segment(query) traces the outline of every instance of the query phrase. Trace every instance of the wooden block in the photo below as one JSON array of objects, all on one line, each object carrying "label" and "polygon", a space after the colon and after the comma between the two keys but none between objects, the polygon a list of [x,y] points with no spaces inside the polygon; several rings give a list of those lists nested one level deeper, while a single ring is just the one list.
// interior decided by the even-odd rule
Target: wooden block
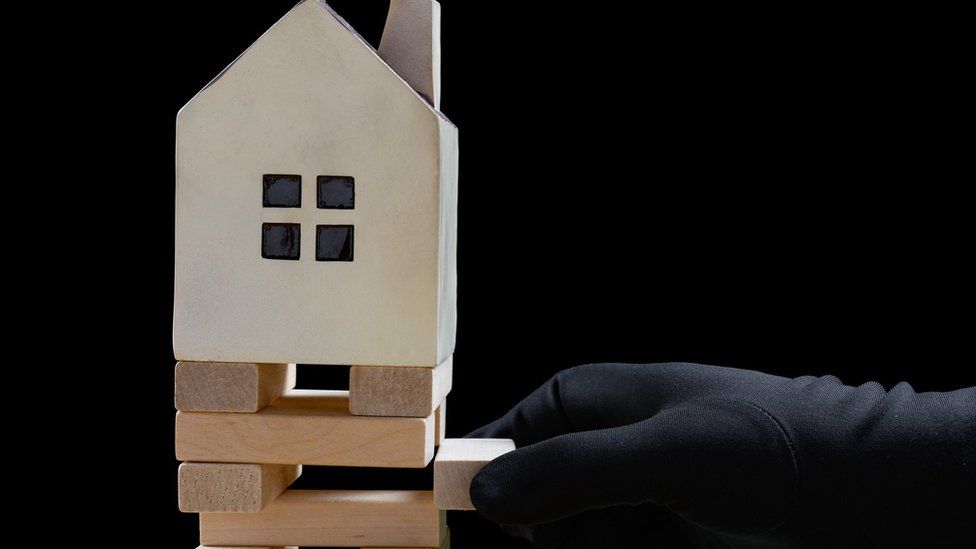
[{"label": "wooden block", "polygon": [[[448,528],[443,541],[440,547],[434,548],[430,549],[450,549],[451,544],[450,541],[451,536],[450,533],[450,528]],[[398,547],[396,548],[375,548],[378,549],[409,549],[411,548]]]},{"label": "wooden block", "polygon": [[470,489],[471,481],[486,464],[498,457],[515,449],[515,443],[510,439],[444,439],[441,444],[434,463],[434,492],[435,502],[438,508],[448,510],[474,510],[470,497]]},{"label": "wooden block", "polygon": [[204,513],[200,515],[200,534],[202,543],[210,545],[291,545],[321,547],[439,547],[446,533],[445,515],[435,507],[432,493],[427,491],[307,491],[287,490],[261,512],[251,514],[229,513]]},{"label": "wooden block", "polygon": [[221,547],[200,545],[197,549],[298,549],[298,546],[274,547],[257,547],[253,546],[249,547]]},{"label": "wooden block", "polygon": [[431,415],[452,389],[453,355],[435,368],[420,368],[353,366],[350,370],[350,412],[355,415],[368,416],[385,416],[426,417]]},{"label": "wooden block", "polygon": [[266,463],[403,468],[422,468],[429,464],[434,452],[434,417],[418,418],[362,417],[351,415],[348,410],[348,391],[293,390],[255,414],[178,412],[176,420],[176,455],[180,461],[245,463]]},{"label": "wooden block", "polygon": [[175,407],[182,411],[229,412],[257,412],[269,403],[295,387],[296,369],[294,364],[265,364],[243,363],[199,362],[182,361],[177,363],[175,373]]},{"label": "wooden block", "polygon": [[446,438],[446,397],[434,413],[435,421],[435,446],[440,446],[441,442]]},{"label": "wooden block", "polygon": [[301,473],[301,465],[190,463],[181,463],[179,470],[179,509],[184,512],[257,512],[261,510],[292,484]]}]

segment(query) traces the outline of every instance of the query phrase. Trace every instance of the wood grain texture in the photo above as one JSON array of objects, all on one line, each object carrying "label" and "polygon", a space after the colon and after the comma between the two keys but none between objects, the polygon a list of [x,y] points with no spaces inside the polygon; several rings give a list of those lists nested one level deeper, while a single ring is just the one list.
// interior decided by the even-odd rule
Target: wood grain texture
[{"label": "wood grain texture", "polygon": [[[429,549],[450,549],[451,545],[451,537],[450,528],[447,529],[444,540],[439,547],[433,548]],[[413,548],[397,547],[386,547],[382,548],[374,548],[377,549],[411,549]]]},{"label": "wood grain texture", "polygon": [[245,463],[261,463],[406,468],[423,468],[431,461],[434,451],[434,417],[417,418],[363,417],[352,416],[348,410],[348,393],[344,391],[323,391],[293,390],[255,414],[178,412],[176,420],[176,455],[180,461]]},{"label": "wood grain texture", "polygon": [[354,366],[350,369],[350,411],[353,415],[375,416],[424,417],[431,415],[452,389],[453,365],[453,355],[435,368],[414,368],[392,367]]},{"label": "wood grain texture", "polygon": [[445,398],[443,402],[438,407],[434,414],[435,420],[435,446],[440,446],[441,442],[446,438],[446,405],[447,399]]},{"label": "wood grain texture", "polygon": [[296,369],[294,364],[273,364],[198,362],[181,361],[177,363],[174,376],[175,385],[174,402],[177,410],[186,411],[229,412],[256,412],[295,387]]},{"label": "wood grain texture", "polygon": [[264,546],[260,547],[253,546],[247,547],[228,547],[226,546],[222,547],[201,545],[196,549],[299,549],[297,546],[273,547]]},{"label": "wood grain texture", "polygon": [[427,491],[308,491],[288,490],[261,512],[249,514],[231,513],[204,513],[200,515],[200,530],[201,542],[208,545],[291,545],[321,547],[396,547],[427,548],[440,546],[446,534],[445,515],[434,506],[432,493]]},{"label": "wood grain texture", "polygon": [[470,489],[471,481],[486,464],[500,456],[516,449],[514,442],[509,439],[444,439],[441,444],[434,462],[434,492],[435,502],[438,508],[448,510],[474,510],[470,497]]},{"label": "wood grain texture", "polygon": [[181,463],[179,470],[179,509],[184,512],[258,512],[266,506],[293,483],[301,473],[301,465],[194,463]]}]

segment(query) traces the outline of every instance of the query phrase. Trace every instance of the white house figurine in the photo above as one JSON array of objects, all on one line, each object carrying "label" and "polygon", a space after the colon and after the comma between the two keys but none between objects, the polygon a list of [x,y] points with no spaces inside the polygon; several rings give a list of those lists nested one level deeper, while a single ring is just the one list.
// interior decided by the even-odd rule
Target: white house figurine
[{"label": "white house figurine", "polygon": [[178,360],[262,363],[294,363],[434,367],[452,355],[455,339],[455,258],[458,148],[456,127],[439,111],[439,4],[432,0],[394,0],[378,53],[321,0],[303,0],[180,110],[177,123],[176,246],[174,349]]},{"label": "white house figurine", "polygon": [[[450,539],[443,508],[469,509],[469,480],[487,460],[515,446],[513,442],[445,441],[446,399],[452,388],[456,290],[457,129],[440,111],[440,5],[434,0],[392,0],[379,51],[374,50],[323,1],[302,0],[179,112],[177,123],[176,252],[174,329],[176,433],[180,510],[200,513],[200,547],[401,547],[449,549]],[[435,468],[434,490],[291,490],[304,465],[403,468],[426,468],[441,442],[450,450]],[[296,364],[349,365],[349,392],[296,389]]]}]

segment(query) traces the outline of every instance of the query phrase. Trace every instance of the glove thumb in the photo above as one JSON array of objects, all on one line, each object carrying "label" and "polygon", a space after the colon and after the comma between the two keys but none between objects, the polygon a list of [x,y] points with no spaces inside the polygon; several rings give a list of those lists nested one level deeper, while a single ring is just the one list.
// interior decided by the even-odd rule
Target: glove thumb
[{"label": "glove thumb", "polygon": [[473,480],[470,491],[473,504],[484,517],[502,524],[523,525],[551,522],[590,510],[614,506],[652,503],[664,506],[693,522],[732,533],[763,531],[780,524],[795,506],[797,479],[791,450],[780,426],[760,409],[743,402],[690,403],[664,411],[644,421],[620,427],[561,435],[508,453],[485,466]]}]

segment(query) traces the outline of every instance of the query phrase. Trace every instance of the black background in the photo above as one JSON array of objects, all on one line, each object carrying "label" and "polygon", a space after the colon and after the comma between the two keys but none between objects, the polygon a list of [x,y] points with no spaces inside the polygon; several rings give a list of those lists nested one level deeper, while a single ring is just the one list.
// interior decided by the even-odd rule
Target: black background
[{"label": "black background", "polygon": [[[924,17],[890,12],[813,11],[795,12],[690,6],[679,9],[624,3],[509,3],[443,0],[443,111],[460,127],[459,321],[448,435],[460,436],[499,415],[555,372],[577,364],[598,361],[695,361],[763,370],[784,375],[835,374],[848,383],[910,381],[918,390],[944,390],[974,383],[971,355],[973,301],[971,165],[972,92],[954,35]],[[141,207],[117,216],[140,227],[152,252],[129,256],[116,275],[139,281],[138,291],[124,295],[116,338],[141,365],[127,370],[125,382],[140,388],[128,408],[142,425],[124,440],[139,471],[137,512],[130,523],[168,547],[196,547],[196,517],[177,512],[173,433],[171,336],[174,123],[177,110],[292,6],[293,0],[246,3],[175,0],[140,10],[119,32],[107,60],[117,63],[124,82],[107,93],[127,96],[116,154],[138,168],[139,182],[130,182]],[[410,488],[429,484],[429,472],[308,469],[303,484],[321,487]],[[474,514],[450,514],[456,547],[521,547]],[[334,0],[333,5],[374,45],[380,37],[387,2]],[[302,371],[303,385],[341,384],[341,374]],[[120,49],[140,51],[139,62],[130,62]]]}]

